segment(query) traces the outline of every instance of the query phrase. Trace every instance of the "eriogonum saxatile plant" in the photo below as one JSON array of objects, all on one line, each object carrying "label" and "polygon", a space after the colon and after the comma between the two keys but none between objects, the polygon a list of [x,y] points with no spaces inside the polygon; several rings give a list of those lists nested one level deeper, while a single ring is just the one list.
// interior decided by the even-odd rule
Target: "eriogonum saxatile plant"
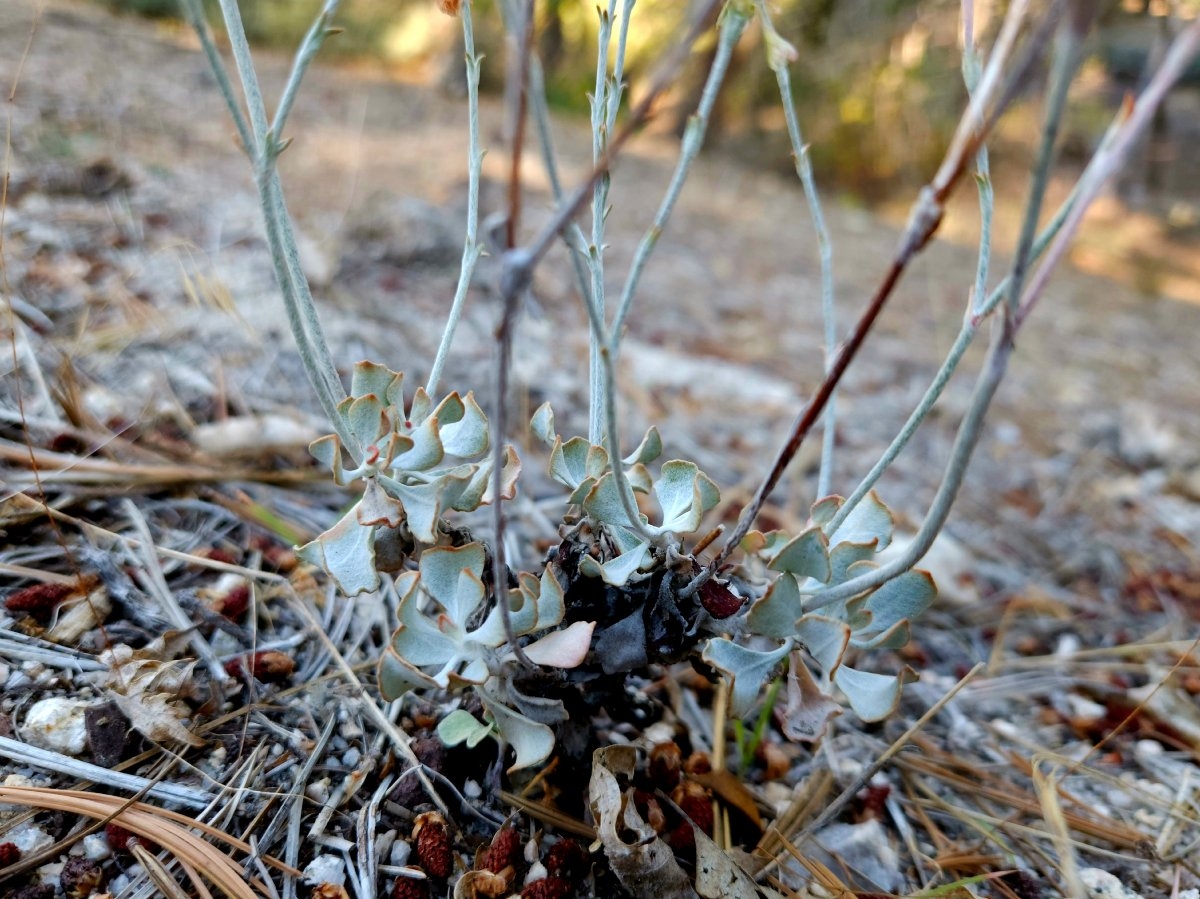
[{"label": "eriogonum saxatile plant", "polygon": [[[439,543],[439,523],[445,510],[470,511],[492,501],[492,461],[484,457],[489,448],[488,420],[470,393],[463,397],[451,392],[435,406],[423,388],[417,388],[409,404],[405,404],[403,375],[376,363],[360,362],[355,366],[350,394],[338,407],[337,412],[362,449],[350,468],[345,465],[345,447],[334,433],[311,444],[311,453],[331,470],[336,483],[344,485],[360,479],[364,482],[363,496],[336,525],[299,550],[301,557],[325,568],[348,596],[379,587],[376,554],[378,529],[401,530],[408,540],[429,545]],[[520,468],[515,452],[506,448],[503,483],[505,494],[511,497]]]},{"label": "eriogonum saxatile plant", "polygon": [[[900,647],[908,642],[910,622],[928,608],[937,594],[931,575],[915,568],[876,588],[841,601],[822,605],[822,593],[878,566],[873,557],[890,543],[894,526],[892,514],[872,491],[831,534],[826,532],[843,500],[839,497],[828,497],[813,505],[809,527],[792,539],[778,532],[767,535],[755,532],[746,539],[745,548],[765,561],[769,570],[778,574],[762,596],[750,606],[743,623],[746,634],[766,639],[767,648],[753,648],[723,637],[711,640],[703,653],[704,660],[726,674],[732,683],[731,710],[736,716],[748,711],[765,681],[794,648],[803,648],[827,681],[839,687],[862,720],[877,721],[894,711],[904,682],[912,677],[908,668],[894,676],[861,671],[844,662],[848,650]],[[794,660],[793,677],[807,677],[807,671],[797,671]]]}]

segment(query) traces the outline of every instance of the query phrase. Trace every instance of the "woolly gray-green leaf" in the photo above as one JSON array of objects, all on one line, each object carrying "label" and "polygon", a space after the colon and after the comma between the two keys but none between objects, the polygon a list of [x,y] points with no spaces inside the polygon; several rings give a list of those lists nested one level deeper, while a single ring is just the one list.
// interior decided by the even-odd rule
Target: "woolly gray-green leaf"
[{"label": "woolly gray-green leaf", "polygon": [[803,615],[802,599],[795,577],[785,572],[777,578],[764,595],[753,603],[747,615],[746,626],[749,632],[757,635],[781,638],[789,637],[795,633],[797,620]]},{"label": "woolly gray-green leaf", "polygon": [[762,651],[746,648],[725,638],[716,638],[709,641],[701,656],[705,662],[723,672],[730,680],[730,715],[741,718],[749,712],[762,687],[792,647],[792,642],[788,640],[775,650]]},{"label": "woolly gray-green leaf", "polygon": [[470,458],[480,455],[488,449],[490,441],[488,420],[475,399],[473,392],[469,392],[462,400],[463,414],[457,421],[448,421],[439,414],[440,436],[443,448],[446,454],[463,458]]},{"label": "woolly gray-green leaf", "polygon": [[815,526],[806,530],[783,546],[769,562],[769,567],[773,570],[790,573],[801,579],[812,578],[823,583],[829,580],[831,571],[827,540],[820,528]]},{"label": "woolly gray-green leaf", "polygon": [[841,543],[874,544],[876,552],[883,550],[890,543],[895,524],[893,514],[882,502],[873,489],[854,507],[846,518],[829,539],[830,544],[835,546]]},{"label": "woolly gray-green leaf", "polygon": [[664,452],[661,437],[656,427],[651,426],[647,431],[638,447],[627,457],[623,461],[626,466],[631,466],[639,464],[647,464],[658,458]]},{"label": "woolly gray-green leaf", "polygon": [[486,710],[491,716],[499,733],[514,750],[516,757],[513,765],[507,769],[507,774],[539,764],[549,757],[554,748],[554,735],[551,729],[516,712],[482,690],[479,695]]},{"label": "woolly gray-green leaf", "polygon": [[850,639],[850,629],[845,623],[829,616],[814,613],[802,617],[797,623],[795,630],[796,638],[817,662],[826,674],[831,674],[839,667]]},{"label": "woolly gray-green leaf", "polygon": [[437,686],[433,680],[406,662],[389,646],[380,658],[378,670],[378,681],[381,694],[388,701],[400,698],[411,690]]},{"label": "woolly gray-green leaf", "polygon": [[389,394],[397,392],[393,388],[394,380],[402,380],[403,374],[392,371],[385,366],[380,364],[363,360],[354,365],[352,374],[350,396],[357,399],[372,393],[385,404],[390,403]]},{"label": "woolly gray-green leaf", "polygon": [[539,406],[531,419],[530,426],[533,436],[548,446],[553,446],[556,436],[555,419],[550,403],[546,402]]},{"label": "woolly gray-green leaf", "polygon": [[336,582],[343,594],[350,596],[377,589],[379,585],[379,578],[375,568],[374,539],[374,528],[361,525],[358,520],[358,502],[336,524],[313,541],[297,549],[297,555],[304,560],[322,567]]},{"label": "woolly gray-green leaf", "polygon": [[433,547],[422,553],[419,565],[422,589],[438,603],[458,626],[464,629],[484,598],[485,593],[481,578],[486,559],[484,547],[480,543],[474,542],[458,547]]},{"label": "woolly gray-green leaf", "polygon": [[637,547],[611,559],[602,564],[590,556],[584,556],[580,562],[580,571],[584,576],[601,578],[604,582],[617,587],[624,586],[637,571],[646,560],[650,544],[642,541]]},{"label": "woolly gray-green leaf", "polygon": [[593,520],[609,526],[632,525],[620,496],[620,489],[612,472],[606,472],[595,484],[584,499],[582,504],[585,511]]},{"label": "woolly gray-green leaf", "polygon": [[916,680],[916,674],[907,666],[899,675],[883,675],[860,671],[843,665],[834,676],[834,681],[845,694],[854,712],[865,722],[876,722],[889,717],[895,710],[899,702],[904,683]]},{"label": "woolly gray-green leaf", "polygon": [[387,431],[387,423],[384,413],[384,405],[382,400],[372,393],[353,400],[344,414],[346,425],[364,449],[374,444]]},{"label": "woolly gray-green leaf", "polygon": [[432,483],[407,485],[393,480],[383,482],[386,490],[400,500],[405,509],[409,529],[415,539],[426,544],[436,544],[437,523],[441,513],[441,494],[444,484],[438,480]]},{"label": "woolly gray-green leaf", "polygon": [[[871,615],[871,622],[865,633],[855,632],[855,642],[871,640],[871,645],[897,649],[907,641],[907,630],[897,629],[897,625],[913,621],[929,608],[936,597],[936,589],[933,579],[927,571],[912,569],[881,585],[867,599],[863,609]],[[888,639],[881,639],[886,632]]]},{"label": "woolly gray-green leaf", "polygon": [[481,722],[470,713],[463,709],[456,709],[448,714],[437,726],[437,734],[445,745],[450,746],[464,744],[469,748],[473,748],[485,738],[495,733],[494,726]]}]

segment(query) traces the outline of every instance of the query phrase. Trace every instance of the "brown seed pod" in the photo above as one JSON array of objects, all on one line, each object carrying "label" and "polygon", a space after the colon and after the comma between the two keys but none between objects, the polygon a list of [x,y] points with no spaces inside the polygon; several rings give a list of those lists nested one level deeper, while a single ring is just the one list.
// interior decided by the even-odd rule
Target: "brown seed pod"
[{"label": "brown seed pod", "polygon": [[82,856],[70,857],[64,865],[60,874],[60,887],[69,899],[83,899],[100,890],[105,882],[104,872],[98,861]]},{"label": "brown seed pod", "polygon": [[429,811],[418,815],[414,823],[411,838],[414,843],[417,860],[429,877],[443,882],[449,877],[453,869],[453,854],[450,834],[444,817],[438,811]]},{"label": "brown seed pod", "polygon": [[577,841],[571,838],[562,838],[550,848],[543,863],[550,875],[564,878],[574,883],[581,881],[588,872],[589,864],[589,858],[586,852]]},{"label": "brown seed pod", "polygon": [[526,885],[520,894],[521,899],[565,899],[574,895],[576,891],[571,882],[564,878],[551,875]]},{"label": "brown seed pod", "polygon": [[391,892],[391,899],[429,899],[430,895],[429,882],[424,879],[400,876],[396,879]]},{"label": "brown seed pod", "polygon": [[744,603],[744,599],[736,595],[726,586],[711,578],[699,588],[699,596],[701,604],[704,608],[713,618],[720,619],[728,618],[740,610]]},{"label": "brown seed pod", "polygon": [[225,664],[225,670],[231,677],[243,677],[247,673],[263,683],[281,683],[290,678],[295,668],[295,660],[290,656],[280,651],[266,650],[236,657]]},{"label": "brown seed pod", "polygon": [[511,866],[515,869],[520,865],[523,859],[522,844],[521,838],[515,827],[505,825],[493,837],[491,843],[476,866],[480,869],[498,873]]},{"label": "brown seed pod", "polygon": [[14,592],[5,599],[5,606],[8,611],[17,614],[23,614],[40,624],[48,624],[57,605],[78,590],[76,584],[42,583],[30,586]]},{"label": "brown seed pod", "polygon": [[679,783],[682,766],[682,753],[678,744],[672,741],[657,744],[651,749],[649,757],[649,772],[651,780],[656,787],[668,792],[674,789]]},{"label": "brown seed pod", "polygon": [[672,793],[671,798],[691,821],[710,837],[713,832],[714,817],[711,796],[706,788],[692,781],[683,781]]}]

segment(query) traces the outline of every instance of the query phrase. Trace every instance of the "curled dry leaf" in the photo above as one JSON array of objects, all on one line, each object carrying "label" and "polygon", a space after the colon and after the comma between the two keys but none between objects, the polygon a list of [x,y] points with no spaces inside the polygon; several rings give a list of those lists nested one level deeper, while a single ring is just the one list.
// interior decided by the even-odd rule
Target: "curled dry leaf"
[{"label": "curled dry leaf", "polygon": [[118,646],[101,654],[100,660],[109,666],[101,681],[110,698],[138,731],[153,742],[177,741],[200,747],[205,742],[190,732],[182,721],[191,713],[178,699],[191,687],[191,674],[196,662],[166,662],[136,653],[127,646]]},{"label": "curled dry leaf", "polygon": [[618,745],[598,749],[593,755],[593,769],[589,789],[589,800],[605,855],[612,869],[624,887],[637,899],[696,899],[697,893],[669,847],[639,815],[633,802],[632,789],[622,787],[633,775],[636,762],[636,750],[631,746]]}]

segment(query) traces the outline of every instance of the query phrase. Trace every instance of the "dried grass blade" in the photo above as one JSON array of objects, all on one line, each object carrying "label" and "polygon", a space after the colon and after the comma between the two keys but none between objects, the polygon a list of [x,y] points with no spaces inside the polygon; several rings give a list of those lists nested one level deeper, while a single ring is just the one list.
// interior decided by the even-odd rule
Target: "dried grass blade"
[{"label": "dried grass blade", "polygon": [[[111,819],[127,829],[168,849],[182,861],[201,871],[227,895],[236,899],[259,899],[244,882],[241,869],[230,856],[192,832],[193,828],[247,854],[254,850],[247,843],[216,828],[177,812],[115,797],[81,791],[31,787],[0,787],[0,803],[63,811],[103,820]],[[298,877],[301,872],[267,855],[262,860],[277,869]]]}]

